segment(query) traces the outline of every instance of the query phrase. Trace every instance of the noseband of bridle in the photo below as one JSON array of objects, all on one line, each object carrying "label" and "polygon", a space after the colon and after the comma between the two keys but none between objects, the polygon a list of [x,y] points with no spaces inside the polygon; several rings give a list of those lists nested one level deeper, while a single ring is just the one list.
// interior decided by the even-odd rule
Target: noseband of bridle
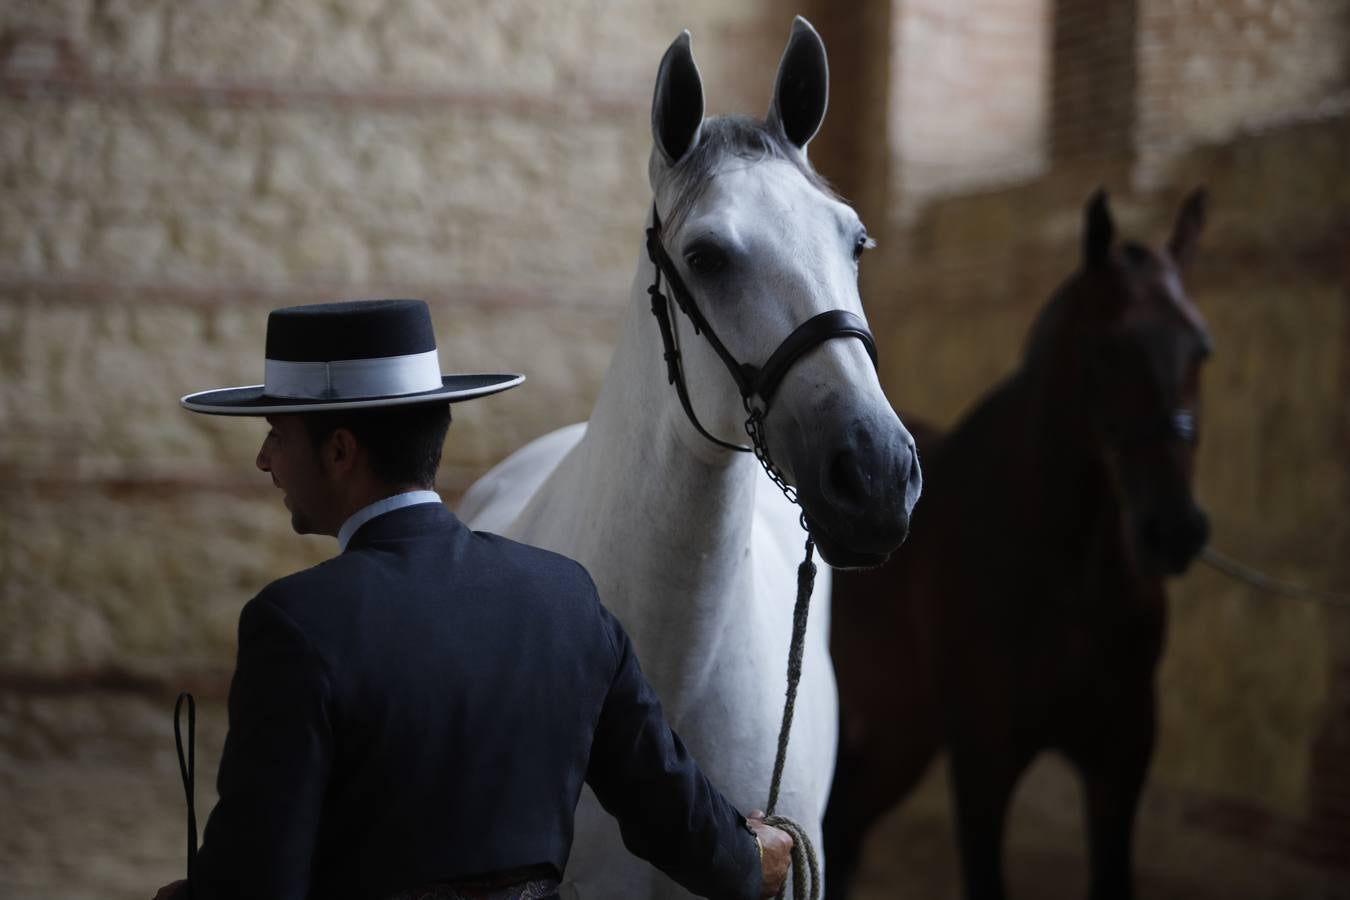
[{"label": "noseband of bridle", "polygon": [[[673,384],[690,422],[704,438],[725,449],[742,452],[754,452],[770,477],[793,502],[797,501],[796,493],[770,458],[762,425],[776,392],[787,372],[799,358],[825,341],[836,338],[855,337],[862,341],[875,367],[877,360],[875,341],[864,320],[852,312],[836,309],[817,314],[796,327],[773,352],[762,367],[737,361],[722,342],[701,312],[661,242],[661,221],[653,205],[651,226],[646,231],[648,254],[656,269],[653,284],[648,288],[652,312],[658,323],[663,343],[669,383]],[[692,408],[683,371],[682,359],[671,320],[672,300],[690,321],[696,334],[702,334],[727,368],[740,393],[747,416],[745,429],[752,442],[749,447],[722,440],[705,430]],[[662,276],[669,283],[669,297],[661,292]]]}]

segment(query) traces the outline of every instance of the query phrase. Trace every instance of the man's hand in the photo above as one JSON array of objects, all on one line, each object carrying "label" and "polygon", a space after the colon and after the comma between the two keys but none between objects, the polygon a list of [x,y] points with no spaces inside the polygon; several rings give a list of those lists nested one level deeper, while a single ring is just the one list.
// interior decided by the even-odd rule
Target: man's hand
[{"label": "man's hand", "polygon": [[783,888],[790,868],[793,839],[785,832],[764,823],[764,812],[756,810],[751,812],[747,818],[747,823],[758,839],[761,847],[761,863],[763,879],[763,898],[774,898]]},{"label": "man's hand", "polygon": [[178,880],[163,887],[158,891],[153,900],[175,900],[175,898],[184,898],[188,896],[187,892],[188,882],[185,880]]}]

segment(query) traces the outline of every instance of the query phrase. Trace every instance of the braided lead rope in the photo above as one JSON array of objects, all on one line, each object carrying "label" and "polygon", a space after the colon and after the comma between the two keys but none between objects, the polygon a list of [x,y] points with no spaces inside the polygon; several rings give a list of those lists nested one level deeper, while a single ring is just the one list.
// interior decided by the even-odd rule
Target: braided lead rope
[{"label": "braided lead rope", "polygon": [[[793,900],[819,900],[821,889],[820,869],[817,853],[805,829],[792,819],[774,814],[780,793],[803,658],[809,606],[817,570],[813,561],[814,541],[808,530],[805,545],[805,558],[799,566],[797,595],[793,615],[793,629],[788,659],[786,696],[767,808],[765,823],[785,831],[793,840],[792,865]],[[787,885],[776,895],[782,900]],[[806,526],[804,514],[801,523]]]},{"label": "braided lead rope", "polygon": [[1291,598],[1307,600],[1350,609],[1350,595],[1314,589],[1280,580],[1217,551],[1208,545],[1201,553],[1201,559],[1216,570],[1232,578],[1264,591]]},{"label": "braided lead rope", "polygon": [[[792,879],[794,900],[805,900],[819,898],[821,881],[819,864],[816,851],[808,836],[799,824],[787,817],[775,816],[767,816],[764,820],[766,824],[773,826],[789,834],[794,842],[792,857]],[[786,889],[786,885],[777,895],[778,900],[783,900]]]}]

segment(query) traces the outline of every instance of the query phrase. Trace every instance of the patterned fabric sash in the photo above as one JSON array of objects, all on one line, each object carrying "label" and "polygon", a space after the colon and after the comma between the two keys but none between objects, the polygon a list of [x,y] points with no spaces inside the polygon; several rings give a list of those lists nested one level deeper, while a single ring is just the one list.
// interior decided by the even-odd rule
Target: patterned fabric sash
[{"label": "patterned fabric sash", "polygon": [[387,900],[551,900],[558,897],[560,882],[555,878],[547,877],[505,885],[494,884],[484,881],[471,881],[429,884],[393,895]]}]

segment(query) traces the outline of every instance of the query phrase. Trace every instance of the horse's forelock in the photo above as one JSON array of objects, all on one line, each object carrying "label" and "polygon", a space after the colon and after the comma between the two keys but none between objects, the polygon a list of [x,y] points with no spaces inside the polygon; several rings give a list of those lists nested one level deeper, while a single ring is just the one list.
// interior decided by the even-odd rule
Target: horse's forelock
[{"label": "horse's forelock", "polygon": [[704,121],[699,143],[673,166],[667,168],[657,190],[671,193],[671,203],[663,218],[663,228],[669,232],[678,229],[706,189],[726,158],[730,156],[748,161],[781,160],[792,164],[813,186],[832,199],[840,199],[825,179],[816,172],[804,155],[764,122],[747,116],[715,116]]}]

